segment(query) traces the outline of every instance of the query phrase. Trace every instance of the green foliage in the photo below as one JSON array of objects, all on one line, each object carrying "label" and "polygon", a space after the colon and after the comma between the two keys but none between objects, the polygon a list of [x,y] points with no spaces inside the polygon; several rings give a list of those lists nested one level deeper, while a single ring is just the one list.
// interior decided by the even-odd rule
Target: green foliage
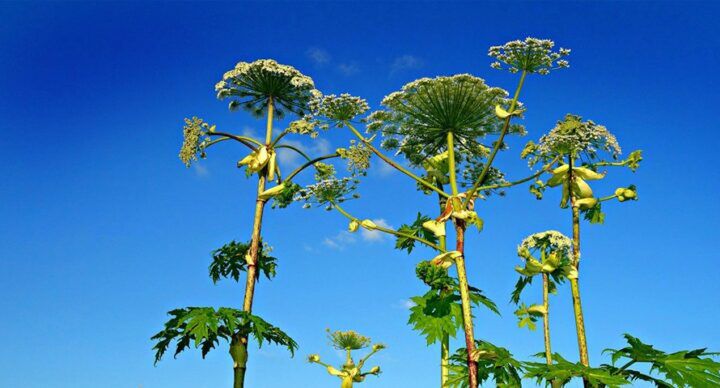
[{"label": "green foliage", "polygon": [[522,328],[525,327],[532,331],[536,330],[536,323],[538,319],[543,317],[543,313],[525,305],[523,302],[519,307],[514,313],[518,318],[518,327]]},{"label": "green foliage", "polygon": [[[247,264],[246,257],[249,251],[251,243],[239,243],[231,240],[231,242],[214,251],[212,255],[213,260],[209,267],[209,274],[215,284],[222,278],[231,278],[238,282],[241,272],[247,271]],[[268,279],[272,279],[276,274],[276,258],[268,255],[270,249],[260,243],[262,247],[258,253],[257,266],[260,270],[256,275],[258,279],[261,271]]]},{"label": "green foliage", "polygon": [[283,189],[280,193],[275,195],[273,198],[272,208],[285,208],[294,202],[295,195],[301,190],[301,186],[293,182],[286,181]]},{"label": "green foliage", "polygon": [[585,219],[594,224],[603,224],[605,219],[605,213],[603,213],[601,207],[601,203],[598,201],[594,206],[582,211]]},{"label": "green foliage", "polygon": [[[425,336],[428,346],[442,339],[444,335],[454,337],[463,324],[461,299],[456,281],[452,278],[453,284],[451,289],[432,289],[422,296],[411,297],[411,301],[415,304],[410,309],[411,313],[407,323]],[[473,287],[469,287],[471,303],[475,305],[483,305],[496,314],[500,315],[497,305],[483,294],[481,290]]]},{"label": "green foliage", "polygon": [[173,310],[167,313],[173,317],[166,322],[163,330],[151,337],[156,343],[153,348],[156,352],[155,363],[159,362],[172,342],[176,341],[175,357],[193,344],[195,348],[201,348],[202,358],[218,344],[220,339],[230,342],[234,336],[246,337],[251,336],[257,340],[260,347],[264,341],[286,347],[293,355],[298,346],[296,342],[281,330],[259,317],[237,309],[221,307],[216,310],[211,307],[189,307]]},{"label": "green foliage", "polygon": [[[399,227],[398,232],[415,237],[420,237],[434,244],[438,243],[438,238],[430,231],[423,227],[424,222],[432,220],[430,217],[418,213],[416,220],[411,224],[404,224]],[[395,248],[402,250],[407,250],[408,253],[411,253],[415,246],[416,240],[409,237],[397,236]]]},{"label": "green foliage", "polygon": [[[535,379],[538,385],[544,381],[548,387],[553,380],[559,381],[564,385],[568,383],[572,378],[583,378],[589,383],[591,387],[617,387],[630,384],[623,376],[613,374],[605,368],[597,368],[587,367],[579,363],[573,363],[565,359],[558,353],[552,354],[553,364],[549,365],[543,362],[524,362],[523,365],[526,373],[523,377]],[[537,355],[544,357],[544,353]]]},{"label": "green foliage", "polygon": [[[481,384],[486,381],[492,379],[497,387],[502,388],[521,388],[521,383],[522,363],[514,358],[512,354],[505,348],[497,346],[485,341],[476,341],[476,349],[472,356],[478,363],[478,382]],[[460,348],[450,357],[449,364],[449,369],[448,388],[468,388],[467,350],[464,348]]]},{"label": "green foliage", "polygon": [[451,289],[456,283],[455,279],[450,276],[447,269],[434,264],[429,261],[421,261],[416,267],[416,276],[433,290],[444,290]]},{"label": "green foliage", "polygon": [[511,302],[518,304],[522,292],[526,286],[532,283],[533,277],[520,276],[517,282],[511,296]]},{"label": "green foliage", "polygon": [[432,290],[421,296],[412,297],[411,300],[415,305],[410,309],[411,313],[408,322],[408,324],[425,336],[428,345],[441,341],[445,334],[455,338],[456,333],[462,326],[462,310],[459,296],[452,293]]},{"label": "green foliage", "polygon": [[[706,352],[706,348],[691,350],[684,350],[671,353],[667,353],[656,349],[651,345],[644,343],[639,339],[628,334],[624,334],[629,346],[618,350],[607,349],[603,352],[610,354],[613,364],[621,359],[627,359],[629,363],[646,363],[650,365],[650,373],[660,373],[673,384],[670,384],[642,373],[624,368],[614,369],[617,373],[624,375],[630,379],[637,379],[654,382],[659,387],[673,386],[678,387],[699,387],[720,386],[720,364],[709,357],[718,356],[718,353]],[[615,367],[605,366],[611,368]]]}]

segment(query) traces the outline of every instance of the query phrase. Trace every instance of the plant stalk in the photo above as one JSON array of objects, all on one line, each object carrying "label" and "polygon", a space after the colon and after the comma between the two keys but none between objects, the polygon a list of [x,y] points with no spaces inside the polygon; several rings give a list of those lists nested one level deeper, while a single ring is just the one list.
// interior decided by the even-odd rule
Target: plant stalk
[{"label": "plant stalk", "polygon": [[[570,279],[573,305],[576,327],[577,338],[581,364],[585,366],[589,366],[589,360],[585,329],[578,278]],[[568,187],[572,212],[572,221],[573,243],[572,249],[573,255],[572,264],[579,275],[580,253],[580,222],[579,209],[575,204],[575,197],[572,193],[573,172],[573,157],[568,155],[568,165],[569,163],[568,176],[569,182]],[[584,383],[585,387],[590,387],[589,381],[584,378]]]},{"label": "plant stalk", "polygon": [[[545,313],[543,317],[544,344],[546,361],[547,365],[552,365],[552,355],[550,334],[549,317],[549,276],[546,272],[542,274],[543,282],[543,305],[545,309]],[[553,379],[551,382],[551,386],[554,388],[559,388],[562,386],[560,380]]]},{"label": "plant stalk", "polygon": [[[465,334],[469,383],[469,388],[474,388],[478,387],[477,370],[477,362],[473,359],[472,354],[475,349],[475,342],[471,308],[472,308],[465,264],[464,255],[464,237],[466,226],[462,220],[455,220],[456,240],[456,249],[461,255],[455,260],[457,268],[460,293],[462,306],[463,326]],[[455,168],[455,160],[453,136],[452,132],[448,132],[447,142],[450,184],[453,196],[458,196],[457,182]]]},{"label": "plant stalk", "polygon": [[[260,194],[265,191],[266,179],[268,172],[266,168],[259,174],[255,210],[251,240],[251,244],[249,250],[249,260],[247,264],[247,272],[246,285],[243,303],[243,311],[251,313],[257,276],[257,264],[260,248],[261,232],[263,212],[266,200],[260,199]],[[234,388],[240,388],[244,387],[244,379],[248,357],[247,346],[247,336],[239,338],[236,342],[244,346],[244,356],[236,360],[234,364]],[[272,97],[268,101],[268,107],[265,144],[270,145],[272,138],[272,124],[274,108]]]}]

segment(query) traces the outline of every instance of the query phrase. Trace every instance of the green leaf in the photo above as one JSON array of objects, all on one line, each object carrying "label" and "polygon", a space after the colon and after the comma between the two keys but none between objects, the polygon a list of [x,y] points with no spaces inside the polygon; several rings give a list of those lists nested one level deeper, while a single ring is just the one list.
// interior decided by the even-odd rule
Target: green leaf
[{"label": "green leaf", "polygon": [[[505,348],[497,346],[485,341],[478,341],[476,343],[476,349],[472,356],[478,361],[478,380],[480,384],[492,379],[497,387],[517,388],[521,388],[521,383],[522,363],[514,358],[512,354]],[[467,350],[464,348],[460,348],[450,357],[449,364],[448,388],[468,388],[467,357]]]},{"label": "green leaf", "polygon": [[[239,282],[240,273],[247,270],[246,256],[249,251],[251,243],[239,243],[231,240],[231,242],[212,252],[212,261],[209,267],[209,275],[215,284],[222,278],[231,278]],[[258,254],[257,265],[260,270],[255,274],[258,279],[261,272],[270,280],[276,275],[277,259],[267,255],[268,250],[260,240],[260,248]]]},{"label": "green leaf", "polygon": [[553,364],[549,365],[543,362],[524,362],[525,373],[524,377],[535,379],[539,386],[543,381],[549,386],[553,380],[559,381],[564,385],[568,383],[572,378],[582,378],[588,381],[591,387],[619,387],[630,383],[622,376],[613,374],[609,371],[603,368],[597,368],[587,367],[579,363],[573,363],[565,359],[558,353],[552,354]]},{"label": "green leaf", "polygon": [[521,276],[516,283],[516,284],[511,296],[511,302],[518,304],[522,292],[526,286],[532,283],[533,277]]},{"label": "green leaf", "polygon": [[600,202],[597,202],[594,206],[585,210],[582,210],[585,219],[594,224],[603,224],[605,219],[605,215],[602,211]]},{"label": "green leaf", "polygon": [[173,317],[165,323],[164,329],[150,338],[157,342],[153,348],[156,352],[155,357],[155,363],[159,362],[172,342],[176,342],[175,356],[190,347],[191,342],[195,348],[200,348],[203,357],[218,344],[220,339],[230,342],[234,336],[246,337],[251,336],[255,338],[261,346],[264,341],[286,347],[293,355],[298,346],[296,342],[281,330],[260,318],[247,312],[235,309],[222,307],[216,310],[211,307],[189,307],[173,310],[167,313]]},{"label": "green leaf", "polygon": [[415,305],[410,308],[411,313],[408,320],[408,324],[425,336],[428,346],[440,340],[446,335],[453,337],[462,326],[462,310],[459,296],[454,294],[436,290],[432,290],[421,296],[412,297],[411,300]]},{"label": "green leaf", "polygon": [[[710,357],[717,357],[718,353],[707,352],[706,349],[684,350],[671,353],[667,353],[656,349],[651,345],[644,343],[639,339],[628,334],[624,334],[629,346],[618,350],[606,349],[604,353],[610,353],[613,364],[622,358],[628,359],[630,363],[647,363],[650,367],[650,373],[660,373],[676,387],[693,387],[720,386],[720,363]],[[627,373],[639,373],[634,370]],[[623,374],[627,372],[622,367]]]},{"label": "green leaf", "polygon": [[[411,224],[404,224],[399,227],[398,232],[415,237],[420,237],[434,244],[437,244],[438,239],[433,233],[422,226],[424,222],[432,220],[430,217],[418,213],[416,220]],[[407,250],[408,253],[411,253],[417,241],[409,237],[397,236],[395,248],[402,250]]]}]

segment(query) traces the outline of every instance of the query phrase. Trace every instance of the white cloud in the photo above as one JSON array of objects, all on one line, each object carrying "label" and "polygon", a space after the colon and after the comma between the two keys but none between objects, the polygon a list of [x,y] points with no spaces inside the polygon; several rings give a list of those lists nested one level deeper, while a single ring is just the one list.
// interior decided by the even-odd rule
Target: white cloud
[{"label": "white cloud", "polygon": [[316,47],[310,47],[306,52],[306,56],[316,65],[321,65],[325,64],[330,61],[330,56],[328,52],[320,48]]},{"label": "white cloud", "polygon": [[356,237],[347,231],[343,231],[332,237],[326,237],[322,244],[330,248],[338,250],[344,250],[347,246],[356,242]]},{"label": "white cloud", "polygon": [[192,165],[195,172],[197,176],[202,177],[208,176],[209,173],[208,168],[196,162]]},{"label": "white cloud", "polygon": [[[309,146],[298,140],[283,140],[282,143],[292,146],[308,154],[311,158],[328,154],[331,152],[331,143],[327,140],[323,138],[312,139],[310,146]],[[278,154],[278,160],[281,164],[281,167],[292,168],[299,166],[303,160],[304,160],[300,154],[293,150],[285,148],[281,148],[277,150]]]},{"label": "white cloud", "polygon": [[[385,233],[375,230],[368,230],[364,228],[361,228],[361,235],[364,241],[373,242],[378,242],[383,240],[386,235]],[[381,226],[387,228],[393,228],[383,219],[371,219],[376,225]]]},{"label": "white cloud", "polygon": [[422,60],[419,58],[408,54],[396,57],[391,65],[390,73],[393,74],[404,70],[411,69],[415,69],[421,67],[423,64]]},{"label": "white cloud", "polygon": [[344,75],[346,76],[350,76],[356,74],[360,71],[359,67],[354,63],[342,63],[337,66],[338,71]]},{"label": "white cloud", "polygon": [[383,161],[378,161],[379,165],[378,169],[378,173],[382,176],[388,176],[393,174],[398,171],[394,168],[394,167],[387,163]]}]

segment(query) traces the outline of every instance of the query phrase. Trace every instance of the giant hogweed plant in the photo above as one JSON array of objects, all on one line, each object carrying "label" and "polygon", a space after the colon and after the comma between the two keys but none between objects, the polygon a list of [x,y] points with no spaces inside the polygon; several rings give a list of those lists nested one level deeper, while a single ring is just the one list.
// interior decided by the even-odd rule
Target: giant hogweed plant
[{"label": "giant hogweed plant", "polygon": [[[293,354],[298,344],[280,329],[252,313],[255,288],[261,272],[270,280],[276,273],[276,259],[269,255],[269,246],[262,241],[263,212],[267,202],[274,198],[273,207],[287,207],[299,187],[293,180],[299,173],[312,166],[321,174],[325,165],[320,161],[341,156],[337,153],[312,158],[296,146],[282,143],[283,138],[290,134],[317,136],[315,129],[294,124],[277,133],[273,129],[274,122],[289,113],[301,116],[309,111],[309,102],[319,94],[314,85],[313,80],[292,67],[280,64],[272,60],[259,60],[251,63],[241,62],[225,74],[215,86],[218,98],[229,100],[229,110],[246,110],[256,117],[266,117],[265,137],[259,139],[223,131],[197,117],[185,120],[184,140],[179,157],[188,166],[199,158],[205,158],[208,149],[220,143],[234,142],[240,144],[247,154],[236,164],[240,168],[244,168],[247,176],[257,178],[257,187],[250,241],[246,243],[231,242],[214,251],[209,271],[214,283],[225,277],[241,282],[241,273],[245,273],[245,290],[242,309],[224,307],[217,309],[210,307],[188,307],[170,311],[171,319],[165,323],[164,329],[151,338],[156,341],[156,363],[161,359],[174,340],[175,344],[175,356],[191,346],[201,349],[202,358],[222,340],[229,342],[230,355],[233,361],[234,387],[243,387],[248,357],[248,340],[253,337],[261,346],[263,342],[274,343],[285,347]],[[277,160],[277,149],[288,149],[301,155],[306,161],[283,178]]]},{"label": "giant hogweed plant", "polygon": [[[318,190],[326,181],[302,191],[300,197],[310,203],[315,202],[338,211],[349,219],[351,231],[363,228],[396,236],[398,247],[408,249],[418,243],[435,250],[438,255],[429,262],[436,266],[456,269],[461,318],[465,338],[468,384],[473,387],[478,387],[478,356],[472,318],[473,292],[468,282],[465,255],[465,232],[470,225],[482,229],[482,221],[475,210],[475,204],[485,193],[529,181],[540,175],[542,171],[517,181],[505,181],[503,174],[492,166],[497,153],[505,148],[504,137],[510,133],[524,133],[523,127],[510,123],[513,118],[522,117],[524,111],[519,97],[527,76],[533,74],[548,74],[550,70],[567,67],[569,63],[561,58],[569,54],[569,50],[553,51],[553,41],[530,38],[490,48],[489,55],[497,60],[492,66],[521,74],[512,99],[507,91],[487,85],[483,79],[468,74],[420,79],[385,97],[382,102],[384,109],[373,112],[366,118],[368,138],[356,128],[357,120],[367,109],[365,100],[347,95],[317,98],[312,114],[304,118],[302,126],[318,126],[348,128],[366,155],[373,154],[408,177],[424,192],[437,194],[441,204],[440,214],[433,219],[418,218],[414,224],[405,226],[397,230],[377,225],[369,219],[356,217],[341,207],[335,198],[324,196],[328,192]],[[445,226],[449,222],[455,233],[455,248],[450,250],[446,246]],[[350,185],[341,185],[342,181],[335,179],[330,181],[333,187],[343,186],[332,193],[344,195],[351,191]],[[381,148],[393,150],[406,160],[408,167],[382,152]],[[439,158],[448,160],[446,173],[432,163]],[[383,137],[380,148],[374,142],[378,133]],[[450,291],[439,288],[430,291],[441,294]],[[450,324],[441,337],[453,332]],[[444,349],[442,366],[448,363]],[[427,174],[413,172],[424,167]],[[488,143],[488,136],[494,136],[493,141]]]},{"label": "giant hogweed plant", "polygon": [[338,377],[341,381],[341,388],[352,388],[355,383],[363,382],[367,376],[379,376],[381,371],[379,366],[371,367],[367,372],[363,372],[366,363],[371,356],[385,348],[385,344],[377,343],[372,345],[371,350],[356,363],[352,356],[352,352],[358,350],[366,348],[371,345],[371,339],[360,334],[352,330],[330,332],[328,329],[328,337],[333,348],[337,350],[344,351],[346,355],[345,363],[338,369],[326,363],[322,362],[319,354],[312,354],[308,356],[308,362],[324,366],[328,374]]}]

